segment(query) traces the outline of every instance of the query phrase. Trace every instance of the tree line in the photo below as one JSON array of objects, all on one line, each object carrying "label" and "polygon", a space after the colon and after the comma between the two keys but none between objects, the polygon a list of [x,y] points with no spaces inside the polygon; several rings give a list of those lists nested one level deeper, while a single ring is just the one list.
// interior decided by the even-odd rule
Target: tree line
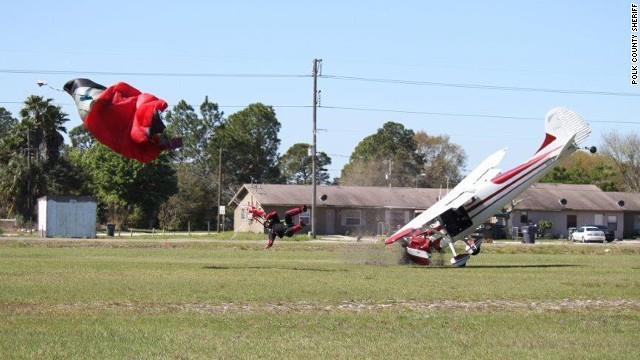
[{"label": "tree line", "polygon": [[[162,153],[157,159],[147,164],[124,158],[94,140],[81,124],[67,132],[68,115],[50,99],[32,95],[26,99],[17,117],[0,106],[0,217],[17,217],[23,224],[36,218],[36,199],[45,195],[93,195],[98,201],[99,222],[111,222],[132,227],[179,229],[186,229],[188,222],[194,229],[206,227],[208,221],[215,225],[218,189],[222,194],[222,203],[229,201],[234,192],[244,183],[286,183],[311,184],[311,160],[308,154],[309,144],[296,143],[281,157],[278,151],[280,144],[279,131],[281,126],[272,107],[260,103],[252,104],[228,117],[207,96],[197,109],[182,100],[164,114],[168,135],[183,137],[183,147],[175,151]],[[317,152],[318,183],[330,183],[330,178],[326,166],[332,162],[325,152]],[[68,134],[71,144],[64,144],[64,133]]]},{"label": "tree line", "polygon": [[[70,119],[53,100],[34,95],[28,97],[16,117],[0,106],[0,217],[16,217],[24,222],[35,219],[37,198],[46,195],[92,195],[97,199],[100,223],[112,222],[123,226],[148,228],[185,229],[188,223],[194,229],[205,228],[208,222],[214,225],[217,217],[217,195],[220,190],[224,205],[244,183],[273,183],[310,184],[312,179],[310,145],[305,143],[295,143],[280,156],[280,125],[273,107],[258,102],[227,116],[207,96],[197,109],[185,101],[180,101],[164,114],[168,135],[183,137],[183,148],[163,154],[148,165],[124,158],[95,141],[82,125],[69,130],[64,126]],[[415,132],[396,122],[387,122],[373,134],[362,139],[356,146],[338,178],[331,179],[327,168],[333,160],[324,152],[317,152],[317,182],[321,184],[409,187],[454,187],[463,177],[466,164],[466,155],[462,147],[443,135],[434,136],[422,131]],[[578,153],[558,166],[542,181],[595,184],[606,190],[640,191],[640,139],[634,134],[625,136],[611,132],[604,137],[604,153],[594,156]],[[71,144],[65,144],[63,133],[68,133]]]}]

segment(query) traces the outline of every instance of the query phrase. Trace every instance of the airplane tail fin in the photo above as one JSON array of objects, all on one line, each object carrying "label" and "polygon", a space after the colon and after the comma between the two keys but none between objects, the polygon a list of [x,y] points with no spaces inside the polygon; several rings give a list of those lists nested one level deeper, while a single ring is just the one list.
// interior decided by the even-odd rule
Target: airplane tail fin
[{"label": "airplane tail fin", "polygon": [[561,107],[557,107],[550,110],[545,117],[545,126],[546,134],[545,139],[536,153],[540,152],[552,143],[560,143],[564,144],[574,138],[573,142],[576,147],[587,139],[591,132],[589,125],[574,111]]}]

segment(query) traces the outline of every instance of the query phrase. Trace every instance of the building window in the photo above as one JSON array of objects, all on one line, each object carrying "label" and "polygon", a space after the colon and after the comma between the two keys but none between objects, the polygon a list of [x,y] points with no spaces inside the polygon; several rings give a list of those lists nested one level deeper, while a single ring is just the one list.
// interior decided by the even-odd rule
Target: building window
[{"label": "building window", "polygon": [[388,214],[389,224],[392,228],[396,228],[398,225],[401,226],[408,222],[406,219],[405,211],[401,210],[388,210]]},{"label": "building window", "polygon": [[608,226],[609,230],[614,231],[618,230],[617,229],[617,216],[608,216],[607,221],[608,219]]},{"label": "building window", "polygon": [[342,222],[344,226],[357,226],[361,225],[362,221],[361,216],[361,210],[346,210],[342,212]]},{"label": "building window", "polygon": [[594,225],[604,225],[604,214],[595,214],[594,217]]},{"label": "building window", "polygon": [[577,215],[567,215],[567,228],[576,228],[577,226]]},{"label": "building window", "polygon": [[526,224],[527,222],[528,224],[528,213],[526,211],[522,211],[520,217],[520,223]]}]

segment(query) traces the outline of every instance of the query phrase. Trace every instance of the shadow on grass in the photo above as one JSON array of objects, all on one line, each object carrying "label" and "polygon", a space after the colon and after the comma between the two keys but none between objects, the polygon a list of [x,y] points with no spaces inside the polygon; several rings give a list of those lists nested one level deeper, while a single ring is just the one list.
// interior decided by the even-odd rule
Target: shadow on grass
[{"label": "shadow on grass", "polygon": [[223,266],[211,265],[203,267],[204,269],[213,270],[282,270],[305,271],[328,272],[347,272],[347,269],[329,269],[313,268],[291,267],[264,266]]},{"label": "shadow on grass", "polygon": [[[561,268],[580,267],[584,267],[584,265],[568,264],[528,264],[526,265],[469,265],[462,268],[483,269],[498,269],[521,268]],[[420,268],[443,269],[460,269],[452,266],[421,266],[413,264],[412,263],[412,267]]]}]

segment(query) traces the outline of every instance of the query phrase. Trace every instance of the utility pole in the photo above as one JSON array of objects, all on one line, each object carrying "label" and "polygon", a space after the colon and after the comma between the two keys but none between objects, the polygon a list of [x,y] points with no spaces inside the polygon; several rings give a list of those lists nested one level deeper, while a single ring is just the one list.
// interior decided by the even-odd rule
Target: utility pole
[{"label": "utility pole", "polygon": [[317,105],[318,101],[317,80],[320,65],[322,61],[321,59],[313,59],[313,73],[312,71],[313,78],[313,127],[312,131],[313,135],[312,148],[312,192],[311,217],[311,228],[312,238],[316,239],[316,190],[317,169],[316,158],[316,150],[317,142],[316,138],[317,132],[316,124],[317,120]]},{"label": "utility pole", "polygon": [[[392,168],[393,160],[389,159],[387,160],[383,160],[385,161],[383,162],[388,164],[388,169],[385,173],[385,179],[387,180],[389,189],[391,186],[391,180]],[[416,182],[417,184],[417,181]],[[417,188],[417,185],[416,186]]]},{"label": "utility pole", "polygon": [[32,205],[31,192],[32,194],[31,187],[31,175],[32,177],[31,168],[31,154],[30,131],[30,125],[28,125],[27,132],[27,165],[28,171],[27,186],[28,198],[27,200],[28,204],[29,218],[29,227],[31,233],[32,223]]},{"label": "utility pole", "polygon": [[219,234],[220,230],[220,221],[221,215],[220,217],[221,198],[222,176],[222,163],[221,165],[222,157],[222,147],[220,147],[219,150],[219,156],[218,163],[219,161],[218,172],[218,193],[217,202],[218,206],[217,211],[217,231]]}]

